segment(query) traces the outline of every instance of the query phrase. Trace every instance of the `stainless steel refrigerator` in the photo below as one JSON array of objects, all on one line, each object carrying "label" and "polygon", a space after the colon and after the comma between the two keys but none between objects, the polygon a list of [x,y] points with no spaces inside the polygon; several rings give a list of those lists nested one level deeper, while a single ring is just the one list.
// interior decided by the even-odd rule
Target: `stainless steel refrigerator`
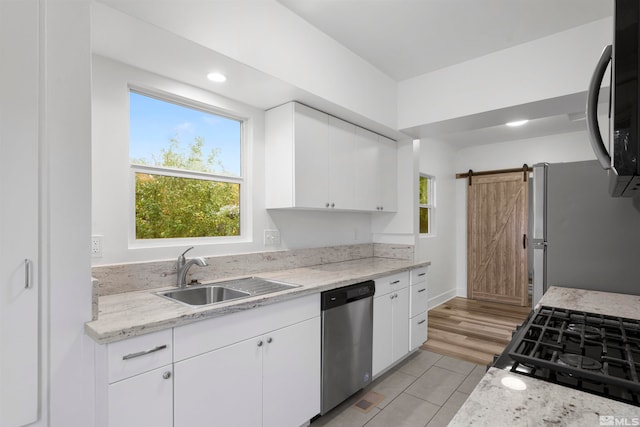
[{"label": "stainless steel refrigerator", "polygon": [[597,161],[577,162],[534,165],[531,202],[532,206],[530,229],[531,237],[529,247],[533,254],[533,291],[532,300],[534,307],[549,286],[557,286],[640,295],[640,252],[635,252],[640,245],[640,198],[611,198],[607,192],[608,180],[607,172],[602,169]]}]

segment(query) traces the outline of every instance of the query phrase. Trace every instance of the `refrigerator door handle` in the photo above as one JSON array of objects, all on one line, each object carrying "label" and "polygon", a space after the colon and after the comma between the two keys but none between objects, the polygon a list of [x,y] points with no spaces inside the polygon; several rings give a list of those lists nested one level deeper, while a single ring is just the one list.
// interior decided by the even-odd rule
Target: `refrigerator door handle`
[{"label": "refrigerator door handle", "polygon": [[611,168],[611,158],[606,148],[601,135],[597,117],[597,106],[601,83],[608,65],[612,57],[612,46],[608,44],[603,51],[590,82],[586,107],[586,119],[589,137],[594,152],[603,169],[607,170]]}]

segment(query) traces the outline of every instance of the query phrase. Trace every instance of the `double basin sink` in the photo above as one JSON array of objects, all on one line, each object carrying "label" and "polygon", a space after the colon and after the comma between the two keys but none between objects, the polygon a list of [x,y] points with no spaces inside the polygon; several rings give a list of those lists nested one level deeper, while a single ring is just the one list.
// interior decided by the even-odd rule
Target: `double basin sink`
[{"label": "double basin sink", "polygon": [[300,286],[257,277],[247,277],[244,278],[218,282],[206,285],[200,285],[188,288],[184,288],[167,291],[157,292],[156,295],[191,306],[200,306],[214,304],[249,297],[268,294],[294,288]]}]

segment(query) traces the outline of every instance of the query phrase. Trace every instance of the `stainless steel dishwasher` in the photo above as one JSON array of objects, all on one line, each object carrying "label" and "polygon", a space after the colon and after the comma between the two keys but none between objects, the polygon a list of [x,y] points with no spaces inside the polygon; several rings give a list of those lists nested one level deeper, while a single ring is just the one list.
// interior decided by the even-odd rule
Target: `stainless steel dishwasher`
[{"label": "stainless steel dishwasher", "polygon": [[321,416],[326,413],[350,396],[371,382],[372,360],[373,313],[373,297],[375,290],[374,280],[364,282],[321,293],[322,325],[322,373]]}]

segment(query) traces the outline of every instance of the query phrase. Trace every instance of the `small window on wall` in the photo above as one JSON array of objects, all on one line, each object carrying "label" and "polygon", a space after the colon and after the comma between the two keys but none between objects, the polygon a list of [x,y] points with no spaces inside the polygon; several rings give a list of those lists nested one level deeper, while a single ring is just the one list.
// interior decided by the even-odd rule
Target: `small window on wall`
[{"label": "small window on wall", "polygon": [[425,235],[435,234],[435,177],[427,175],[421,175],[419,179],[419,226],[420,234],[427,234]]},{"label": "small window on wall", "polygon": [[135,197],[135,239],[153,239],[239,236],[241,232],[241,192],[243,181],[241,166],[242,138],[243,121],[217,114],[200,106],[191,106],[188,101],[170,101],[131,90],[130,95],[130,161]]}]

